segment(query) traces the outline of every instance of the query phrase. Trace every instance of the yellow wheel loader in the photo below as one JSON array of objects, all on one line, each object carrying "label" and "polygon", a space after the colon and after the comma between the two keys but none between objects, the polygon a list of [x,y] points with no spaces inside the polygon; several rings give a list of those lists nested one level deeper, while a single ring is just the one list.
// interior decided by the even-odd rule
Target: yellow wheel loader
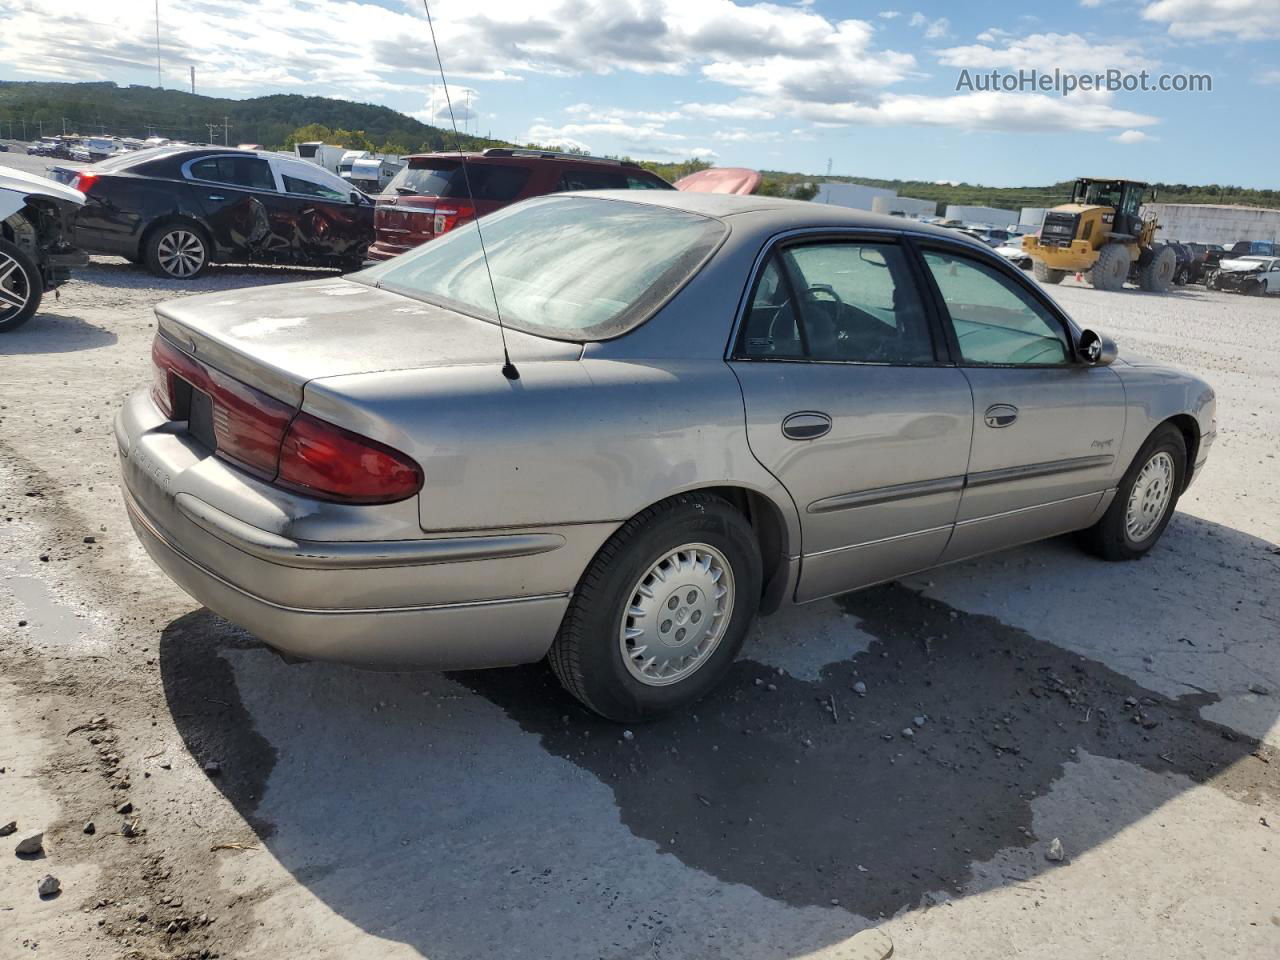
[{"label": "yellow wheel loader", "polygon": [[1143,219],[1139,212],[1147,184],[1128,180],[1082,178],[1075,181],[1071,202],[1048,210],[1038,236],[1025,236],[1022,249],[1032,258],[1035,277],[1043,283],[1058,284],[1069,273],[1083,273],[1094,288],[1119,291],[1130,278],[1144,290],[1164,293],[1172,286],[1177,264],[1175,250],[1153,240],[1159,223],[1153,218]]}]

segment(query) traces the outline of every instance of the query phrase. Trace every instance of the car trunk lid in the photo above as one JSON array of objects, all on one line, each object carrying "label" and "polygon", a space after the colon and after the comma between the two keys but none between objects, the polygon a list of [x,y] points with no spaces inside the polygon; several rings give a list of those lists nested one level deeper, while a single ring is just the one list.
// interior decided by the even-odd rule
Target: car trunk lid
[{"label": "car trunk lid", "polygon": [[[390,370],[502,362],[502,339],[497,325],[428,303],[345,279],[330,278],[281,286],[275,285],[185,298],[160,304],[156,309],[159,331],[183,351],[235,379],[297,408],[301,406],[304,384],[316,378]],[[547,339],[507,329],[507,345],[515,362],[579,359],[582,345]]]}]

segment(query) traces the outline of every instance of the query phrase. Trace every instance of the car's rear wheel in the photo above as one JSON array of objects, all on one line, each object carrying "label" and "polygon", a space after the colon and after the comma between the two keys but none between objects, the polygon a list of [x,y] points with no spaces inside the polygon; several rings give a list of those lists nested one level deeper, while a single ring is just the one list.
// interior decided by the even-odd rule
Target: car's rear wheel
[{"label": "car's rear wheel", "polygon": [[150,233],[145,241],[143,255],[146,266],[153,274],[170,279],[192,279],[204,271],[208,264],[210,247],[203,230],[193,224],[176,222],[162,225]]},{"label": "car's rear wheel", "polygon": [[1136,559],[1149,551],[1159,539],[1171,518],[1183,487],[1186,467],[1186,446],[1181,432],[1170,424],[1164,424],[1152,433],[1122,479],[1113,502],[1099,522],[1080,534],[1084,545],[1099,556],[1111,561]]},{"label": "car's rear wheel", "polygon": [[42,298],[44,283],[38,265],[28,254],[9,241],[0,238],[0,333],[15,330],[31,318],[39,307]]},{"label": "car's rear wheel", "polygon": [[757,543],[748,520],[726,501],[714,495],[694,493],[674,497],[642,512],[617,531],[601,549],[581,579],[548,658],[553,671],[571,694],[600,715],[625,723],[650,719],[693,703],[717,685],[732,664],[759,604],[763,568]]}]

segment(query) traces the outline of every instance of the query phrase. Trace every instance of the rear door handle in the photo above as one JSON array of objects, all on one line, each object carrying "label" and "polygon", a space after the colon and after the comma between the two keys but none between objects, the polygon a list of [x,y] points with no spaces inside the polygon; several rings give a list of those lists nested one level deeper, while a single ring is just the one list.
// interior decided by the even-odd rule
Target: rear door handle
[{"label": "rear door handle", "polygon": [[212,201],[221,201],[225,199],[225,197],[221,195],[209,195],[208,199]]},{"label": "rear door handle", "polygon": [[1008,427],[1016,421],[1018,414],[1017,408],[1009,404],[994,404],[987,408],[984,415],[984,421],[987,426],[993,428],[999,428]]},{"label": "rear door handle", "polygon": [[830,432],[832,425],[832,421],[829,415],[816,411],[800,411],[788,415],[782,422],[782,434],[792,440],[811,440],[819,438]]}]

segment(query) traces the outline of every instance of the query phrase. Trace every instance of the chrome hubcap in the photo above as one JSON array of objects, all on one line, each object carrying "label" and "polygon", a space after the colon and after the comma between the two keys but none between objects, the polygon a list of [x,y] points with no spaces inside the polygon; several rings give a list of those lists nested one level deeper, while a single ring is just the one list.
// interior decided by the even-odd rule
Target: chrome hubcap
[{"label": "chrome hubcap", "polygon": [[31,293],[31,280],[16,259],[0,252],[0,320],[6,320],[18,314],[27,306]]},{"label": "chrome hubcap", "polygon": [[721,553],[707,544],[697,543],[680,546],[659,558],[635,584],[619,628],[619,643],[623,660],[632,676],[646,685],[665,686],[684,680],[707,661],[725,635],[731,617],[735,595],[732,568]]},{"label": "chrome hubcap", "polygon": [[205,249],[202,240],[192,232],[185,230],[174,230],[164,236],[158,245],[157,254],[160,265],[169,274],[176,277],[187,277],[196,273],[205,262]]},{"label": "chrome hubcap", "polygon": [[1132,542],[1140,542],[1146,539],[1158,525],[1171,501],[1175,472],[1173,458],[1167,453],[1161,452],[1156,454],[1144,465],[1135,482],[1128,500],[1126,515],[1126,532]]}]

